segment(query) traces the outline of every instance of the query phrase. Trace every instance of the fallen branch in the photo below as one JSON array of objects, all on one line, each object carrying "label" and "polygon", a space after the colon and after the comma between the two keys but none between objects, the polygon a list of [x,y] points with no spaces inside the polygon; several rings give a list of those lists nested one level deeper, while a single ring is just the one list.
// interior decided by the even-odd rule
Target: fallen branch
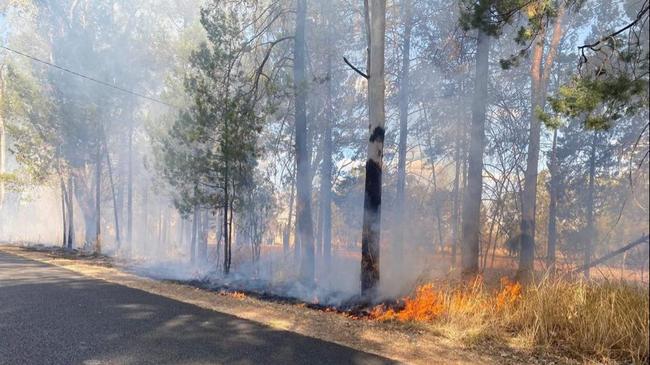
[{"label": "fallen branch", "polygon": [[622,247],[605,255],[600,258],[593,261],[589,264],[574,269],[569,273],[577,273],[589,269],[602,263],[614,257],[627,251],[644,242],[648,242],[650,238],[649,234],[645,234],[637,239]]}]

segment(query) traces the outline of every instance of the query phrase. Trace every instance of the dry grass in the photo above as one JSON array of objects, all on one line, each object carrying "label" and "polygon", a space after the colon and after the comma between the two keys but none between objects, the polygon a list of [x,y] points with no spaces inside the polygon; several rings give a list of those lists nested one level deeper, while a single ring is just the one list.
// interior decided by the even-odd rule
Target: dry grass
[{"label": "dry grass", "polygon": [[462,286],[450,286],[426,284],[418,288],[412,296],[403,299],[403,308],[375,307],[371,314],[372,318],[382,321],[392,321],[426,323],[445,336],[462,340],[469,344],[489,340],[507,342],[512,339],[535,351],[552,351],[582,360],[621,363],[647,363],[649,359],[649,297],[647,288],[620,282],[605,281],[601,282],[567,281],[547,279],[524,288],[518,283],[503,279],[497,288],[488,288],[480,278],[473,282]]}]

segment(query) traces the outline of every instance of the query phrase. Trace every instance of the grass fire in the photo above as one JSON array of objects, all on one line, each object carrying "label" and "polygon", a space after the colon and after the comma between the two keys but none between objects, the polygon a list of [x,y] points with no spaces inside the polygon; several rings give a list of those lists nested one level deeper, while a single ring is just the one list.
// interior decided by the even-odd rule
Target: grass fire
[{"label": "grass fire", "polygon": [[649,364],[650,202],[650,0],[0,0],[0,364],[408,364],[512,365]]}]

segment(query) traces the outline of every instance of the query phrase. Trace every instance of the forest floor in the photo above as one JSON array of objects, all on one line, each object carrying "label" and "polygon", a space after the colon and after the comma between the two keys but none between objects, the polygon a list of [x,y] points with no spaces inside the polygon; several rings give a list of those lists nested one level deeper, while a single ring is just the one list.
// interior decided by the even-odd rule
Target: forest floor
[{"label": "forest floor", "polygon": [[510,341],[465,341],[446,336],[425,325],[375,321],[365,318],[359,318],[331,309],[315,309],[304,303],[272,301],[239,292],[218,292],[202,289],[188,283],[162,281],[134,274],[109,257],[86,255],[75,252],[70,253],[57,248],[38,246],[27,247],[0,245],[1,251],[45,263],[56,265],[90,277],[163,296],[182,302],[249,320],[280,330],[289,331],[412,364],[435,364],[439,363],[462,364],[576,364],[583,363],[563,356],[529,349],[514,339]]}]

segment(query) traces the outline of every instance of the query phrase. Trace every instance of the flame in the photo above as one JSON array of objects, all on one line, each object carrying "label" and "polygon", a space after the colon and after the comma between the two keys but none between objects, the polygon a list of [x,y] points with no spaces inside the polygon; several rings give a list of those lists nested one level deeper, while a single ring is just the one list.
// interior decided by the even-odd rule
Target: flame
[{"label": "flame", "polygon": [[479,309],[484,309],[494,310],[498,312],[515,305],[522,296],[522,286],[517,282],[513,282],[505,277],[501,279],[501,289],[495,292],[488,292],[484,287],[482,278],[479,277],[463,288],[450,290],[441,289],[437,290],[432,283],[422,285],[417,288],[414,295],[402,298],[403,308],[399,309],[380,305],[374,307],[369,314],[369,318],[381,321],[389,321],[394,320],[404,322],[410,321],[425,322],[431,322],[441,318],[470,313]]},{"label": "flame", "polygon": [[505,308],[513,305],[521,298],[522,292],[522,287],[520,283],[510,281],[506,276],[501,279],[501,291],[497,294],[496,298],[495,309],[498,311],[505,309]]},{"label": "flame", "polygon": [[231,293],[230,292],[230,296],[236,299],[240,300],[244,300],[246,297],[246,296],[243,292],[235,291]]}]

